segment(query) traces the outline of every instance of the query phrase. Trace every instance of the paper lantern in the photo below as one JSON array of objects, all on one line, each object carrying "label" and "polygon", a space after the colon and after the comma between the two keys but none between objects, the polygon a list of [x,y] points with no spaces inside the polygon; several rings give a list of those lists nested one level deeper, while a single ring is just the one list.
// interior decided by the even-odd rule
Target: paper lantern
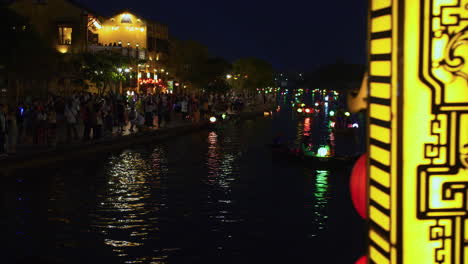
[{"label": "paper lantern", "polygon": [[358,264],[367,264],[367,256],[363,256],[355,263]]},{"label": "paper lantern", "polygon": [[367,208],[366,210],[367,202],[367,165],[366,167],[367,154],[363,154],[358,160],[354,166],[352,172],[350,184],[351,195],[354,207],[362,218],[365,219],[367,218]]}]

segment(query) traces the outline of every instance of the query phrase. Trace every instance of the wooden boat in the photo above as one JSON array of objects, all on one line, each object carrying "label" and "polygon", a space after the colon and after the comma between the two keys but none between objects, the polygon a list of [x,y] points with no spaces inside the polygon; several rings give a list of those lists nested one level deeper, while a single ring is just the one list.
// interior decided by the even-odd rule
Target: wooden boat
[{"label": "wooden boat", "polygon": [[300,164],[304,166],[316,168],[329,169],[344,169],[351,166],[355,163],[359,156],[343,157],[320,157],[308,155],[304,155],[300,149],[291,149],[283,145],[273,144],[268,145],[271,147],[274,159],[278,161],[285,161],[289,163],[295,163]]}]

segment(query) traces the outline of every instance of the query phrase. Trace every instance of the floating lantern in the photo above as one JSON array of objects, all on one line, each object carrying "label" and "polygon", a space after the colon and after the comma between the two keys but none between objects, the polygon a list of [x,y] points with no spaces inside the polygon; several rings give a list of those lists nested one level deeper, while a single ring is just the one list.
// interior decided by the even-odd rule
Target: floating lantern
[{"label": "floating lantern", "polygon": [[320,157],[324,157],[328,156],[329,150],[329,148],[325,146],[326,147],[320,147],[317,152],[317,156]]}]

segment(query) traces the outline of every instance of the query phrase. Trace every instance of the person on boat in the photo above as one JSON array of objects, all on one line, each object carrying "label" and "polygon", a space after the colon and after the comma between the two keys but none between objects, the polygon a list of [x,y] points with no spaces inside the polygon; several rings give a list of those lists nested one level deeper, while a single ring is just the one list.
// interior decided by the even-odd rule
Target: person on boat
[{"label": "person on boat", "polygon": [[311,148],[312,144],[311,143],[311,136],[303,136],[301,144],[301,154],[305,156],[312,156],[313,154],[313,150]]}]

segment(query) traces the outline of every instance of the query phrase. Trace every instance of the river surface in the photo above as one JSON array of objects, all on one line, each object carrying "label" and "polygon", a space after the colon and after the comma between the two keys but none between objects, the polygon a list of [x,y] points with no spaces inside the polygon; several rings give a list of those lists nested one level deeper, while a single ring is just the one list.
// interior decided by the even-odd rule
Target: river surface
[{"label": "river surface", "polygon": [[364,252],[365,235],[364,224],[352,207],[349,190],[350,166],[334,170],[313,169],[273,159],[271,149],[267,146],[278,131],[284,132],[290,140],[298,140],[301,135],[312,132],[311,120],[297,119],[290,112],[269,117],[239,122],[229,122],[214,130],[206,130],[158,143],[134,147],[117,152],[105,153],[47,167],[14,171],[2,180],[1,193],[2,263],[241,263],[354,263]]}]

